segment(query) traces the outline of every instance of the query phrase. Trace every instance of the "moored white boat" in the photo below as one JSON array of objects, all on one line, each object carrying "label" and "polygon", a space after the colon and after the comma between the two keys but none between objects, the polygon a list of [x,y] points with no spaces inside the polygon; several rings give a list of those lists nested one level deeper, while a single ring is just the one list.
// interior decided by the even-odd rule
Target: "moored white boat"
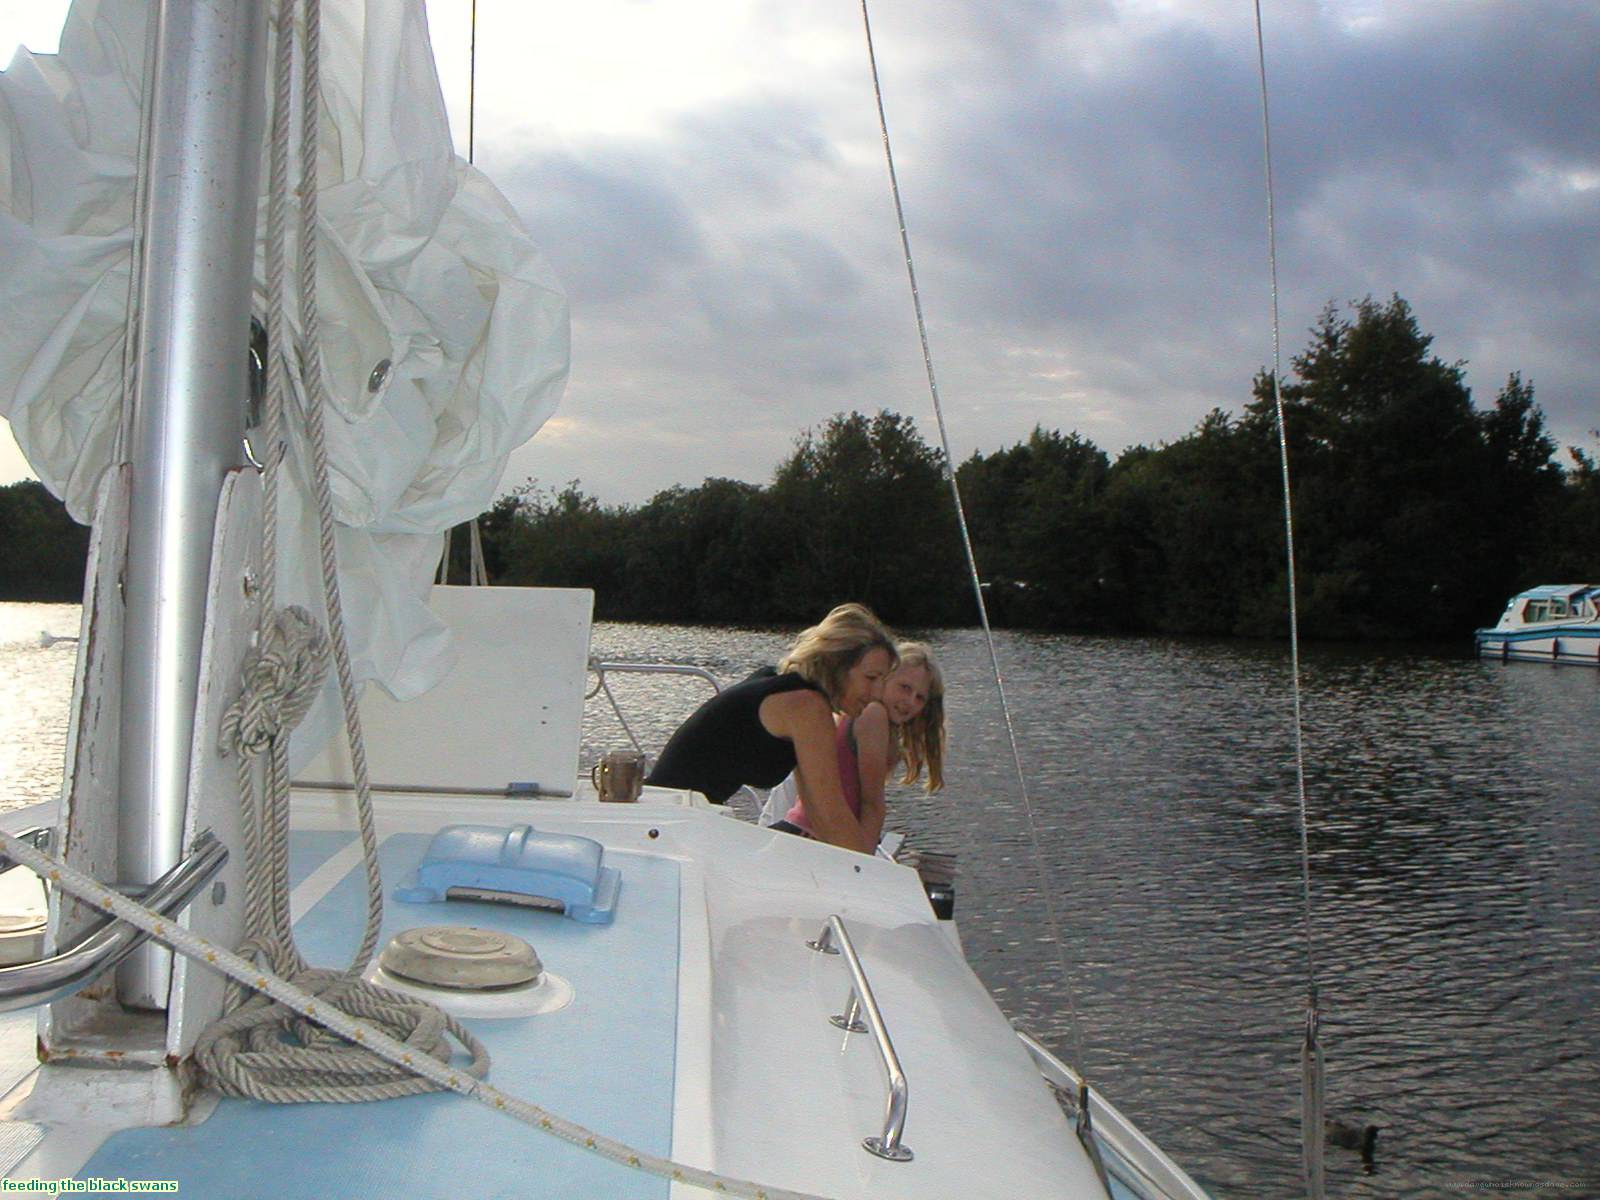
[{"label": "moored white boat", "polygon": [[[338,750],[304,765],[278,845],[258,846],[240,750],[221,736],[272,618],[262,583],[279,576],[262,538],[272,492],[240,454],[251,279],[254,144],[237,154],[238,134],[262,123],[244,113],[207,127],[213,162],[161,123],[168,102],[188,121],[214,92],[250,92],[265,59],[265,18],[253,5],[165,5],[156,61],[186,73],[158,88],[149,210],[142,243],[151,268],[141,335],[181,365],[163,387],[147,354],[131,424],[88,456],[50,477],[99,480],[63,804],[6,853],[51,879],[45,959],[0,967],[0,1176],[12,1181],[125,1180],[201,1196],[659,1196],[1010,1197],[1199,1200],[1205,1193],[1109,1106],[1102,1137],[1081,1110],[1071,1121],[1051,1086],[1073,1095],[1071,1071],[1011,1029],[908,867],[749,826],[688,794],[652,790],[631,804],[601,803],[578,778],[578,731],[589,668],[587,592],[436,588],[407,645],[451,638],[455,665],[406,704],[370,693],[360,706],[373,784],[372,848],[383,875],[379,947],[401,932],[424,929],[440,972],[492,959],[487,988],[405,985],[453,1015],[489,1052],[488,1084],[455,1057],[386,1046],[385,1024],[339,1015],[343,985],[283,984],[257,952],[236,960],[262,863],[305,960],[341,964],[362,944],[364,844]],[[441,1091],[377,1101],[330,1100],[325,1076],[294,1104],[218,1094],[195,1054],[229,1004],[218,969],[440,1084]],[[361,277],[358,246],[332,272],[374,317],[329,352],[331,375],[358,381],[340,414],[358,440],[408,382],[406,330],[388,326],[377,285]],[[539,290],[538,271],[497,253],[499,294]],[[365,15],[400,12],[387,44],[416,49],[412,6],[373,2]],[[517,372],[488,353],[460,373],[487,388]],[[230,243],[229,262],[186,271],[192,241]],[[445,262],[476,303],[494,290],[486,270]],[[488,859],[435,839],[462,826],[496,850]],[[433,868],[478,898],[423,896]],[[495,973],[520,950],[513,938],[536,948],[515,983]],[[366,1057],[327,1070],[354,1088],[371,1074]],[[185,504],[164,488],[179,466],[202,499]],[[14,871],[15,903],[25,912],[40,900]],[[474,178],[461,176],[458,191],[490,209]],[[401,532],[421,538],[425,518],[411,509]],[[184,322],[217,321],[205,338]],[[179,951],[168,958],[135,930]]]},{"label": "moored white boat", "polygon": [[1600,667],[1600,585],[1588,584],[1543,585],[1514,595],[1495,626],[1475,631],[1476,653],[1481,657]]}]

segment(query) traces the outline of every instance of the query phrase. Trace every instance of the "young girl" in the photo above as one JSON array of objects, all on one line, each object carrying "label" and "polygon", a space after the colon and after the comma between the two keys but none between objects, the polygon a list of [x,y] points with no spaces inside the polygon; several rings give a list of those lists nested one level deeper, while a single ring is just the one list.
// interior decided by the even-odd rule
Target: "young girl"
[{"label": "young girl", "polygon": [[700,792],[716,803],[725,803],[740,786],[774,787],[792,770],[806,786],[808,820],[818,839],[871,855],[877,842],[862,831],[855,809],[847,805],[838,769],[833,712],[855,715],[882,697],[885,680],[896,664],[893,639],[874,615],[858,603],[837,606],[819,624],[804,631],[776,669],[766,668],[708,700],[680,726],[664,748],[645,783]]},{"label": "young girl", "polygon": [[[882,700],[869,702],[856,718],[842,713],[836,719],[836,744],[841,785],[846,803],[857,816],[863,834],[874,847],[881,838],[885,815],[884,794],[886,780],[897,764],[903,766],[902,783],[916,783],[926,771],[925,791],[931,792],[941,788],[944,739],[943,679],[927,645],[908,641],[897,646],[899,664],[884,683]],[[797,801],[773,828],[813,836],[803,803]]]}]

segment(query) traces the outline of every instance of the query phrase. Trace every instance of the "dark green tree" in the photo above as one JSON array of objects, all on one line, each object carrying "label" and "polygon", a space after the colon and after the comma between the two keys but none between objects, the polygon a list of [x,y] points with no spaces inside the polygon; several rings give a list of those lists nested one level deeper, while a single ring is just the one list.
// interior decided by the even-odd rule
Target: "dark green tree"
[{"label": "dark green tree", "polygon": [[980,570],[984,577],[992,617],[1000,623],[1083,630],[1105,628],[1115,619],[1107,607],[1103,496],[1110,468],[1106,454],[1075,432],[1066,435],[1036,427],[1026,441],[986,457],[976,454],[960,466],[958,476]]},{"label": "dark green tree", "polygon": [[872,606],[887,621],[909,624],[935,624],[968,617],[971,608],[962,604],[964,572],[941,453],[926,445],[909,418],[883,411],[870,418],[856,412],[836,415],[817,432],[802,433],[791,456],[777,468],[770,490],[776,558],[772,616],[782,620],[810,620],[840,601],[857,600]]},{"label": "dark green tree", "polygon": [[1138,450],[1119,459],[1109,486],[1108,523],[1128,545],[1114,560],[1122,566],[1114,575],[1139,628],[1179,633],[1265,635],[1278,627],[1284,605],[1281,592],[1273,605],[1259,605],[1284,564],[1275,512],[1276,494],[1271,442],[1259,427],[1214,409],[1189,436],[1153,451]]},{"label": "dark green tree", "polygon": [[758,486],[728,479],[707,479],[698,489],[675,487],[659,493],[634,515],[629,534],[628,577],[639,583],[631,609],[638,616],[651,619],[675,619],[692,612],[694,619],[717,622],[757,622],[770,618],[772,585],[770,504]]},{"label": "dark green tree", "polygon": [[514,497],[516,517],[512,531],[504,538],[505,571],[501,582],[512,585],[593,588],[596,593],[596,613],[602,616],[619,616],[614,607],[625,606],[627,590],[625,530],[627,511],[603,506],[598,500],[583,493],[575,480],[560,490],[542,489],[530,480]]},{"label": "dark green tree", "polygon": [[1488,618],[1509,594],[1535,583],[1559,581],[1541,577],[1551,564],[1544,562],[1547,541],[1541,534],[1549,519],[1539,517],[1559,507],[1564,495],[1565,476],[1556,458],[1556,444],[1545,431],[1542,413],[1535,404],[1533,387],[1514,372],[1497,396],[1493,409],[1479,415],[1485,454],[1484,466],[1478,481],[1484,511],[1480,555],[1503,558],[1503,572],[1484,572],[1474,597],[1476,609]]},{"label": "dark green tree", "polygon": [[40,482],[31,480],[0,487],[0,599],[15,600],[81,602],[90,531],[72,520],[63,504]]},{"label": "dark green tree", "polygon": [[[1307,634],[1331,637],[1455,636],[1481,618],[1486,593],[1501,589],[1508,573],[1495,560],[1494,542],[1486,527],[1493,517],[1481,481],[1492,460],[1485,442],[1485,423],[1473,409],[1460,363],[1447,363],[1429,353],[1432,339],[1422,333],[1408,304],[1397,296],[1382,305],[1370,298],[1355,303],[1353,319],[1330,307],[1323,312],[1307,352],[1293,360],[1297,380],[1282,387],[1303,449],[1296,466],[1302,616]],[[1271,397],[1258,388],[1254,411],[1259,421]]]},{"label": "dark green tree", "polygon": [[[1538,544],[1531,566],[1523,572],[1515,591],[1532,584],[1556,582],[1600,582],[1600,454],[1572,446],[1569,451],[1571,465],[1564,473],[1560,490],[1522,531],[1525,538]],[[1600,430],[1593,430],[1590,435],[1600,444]]]}]

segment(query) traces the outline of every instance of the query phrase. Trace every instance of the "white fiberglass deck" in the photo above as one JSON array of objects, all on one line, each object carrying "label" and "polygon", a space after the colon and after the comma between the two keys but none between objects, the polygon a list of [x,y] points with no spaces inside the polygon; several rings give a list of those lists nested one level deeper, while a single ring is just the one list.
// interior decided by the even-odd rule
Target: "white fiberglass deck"
[{"label": "white fiberglass deck", "polygon": [[[944,1196],[1078,1200],[1105,1194],[1030,1056],[964,961],[951,929],[934,920],[914,871],[767,830],[665,796],[634,805],[422,797],[380,800],[378,827],[387,893],[385,936],[416,925],[473,924],[514,932],[532,942],[549,970],[575,986],[571,1006],[542,1016],[466,1021],[494,1055],[490,1079],[504,1090],[647,1151],[728,1175],[830,1197],[890,1200]],[[101,1103],[92,1121],[26,1098],[26,1081],[1,1115],[44,1131],[39,1148],[11,1166],[9,1177],[177,1179],[185,1194],[273,1198],[460,1194],[490,1197],[685,1197],[702,1194],[617,1165],[451,1094],[365,1104],[280,1106],[227,1100],[193,1126],[116,1129]],[[393,900],[440,824],[515,825],[595,838],[624,878],[612,926],[584,925],[554,914],[480,903],[409,905]],[[358,942],[364,907],[359,857],[339,799],[314,795],[297,802],[292,848],[297,936],[309,959],[343,966]],[[915,1160],[891,1163],[865,1152],[861,1140],[883,1132],[886,1091],[882,1064],[869,1034],[844,1034],[827,1020],[844,1009],[850,982],[843,960],[808,948],[831,914],[842,916],[864,965],[911,1088],[904,1140]],[[77,1068],[49,1067],[57,1082]]]},{"label": "white fiberglass deck", "polygon": [[[666,1197],[667,1182],[628,1170],[453,1095],[437,1094],[365,1104],[273,1105],[227,1099],[197,1127],[128,1130],[114,1136],[85,1164],[79,1178],[177,1179],[185,1195],[296,1198],[447,1194],[434,1188],[456,1180],[448,1194],[485,1196],[567,1196]],[[515,933],[534,944],[549,969],[574,984],[576,999],[562,1011],[531,1017],[466,1021],[493,1054],[492,1077],[498,1086],[659,1155],[670,1151],[677,982],[678,869],[664,858],[617,856],[626,876],[620,917],[610,926],[584,925],[547,912],[484,903],[404,904],[392,900],[392,889],[414,869],[430,838],[421,832],[390,834],[380,846],[387,891],[384,939],[407,927],[444,923],[472,925]],[[359,860],[348,855],[335,883],[296,924],[298,943],[311,962],[346,963],[359,942],[366,900]],[[298,831],[291,839],[292,878],[298,885],[354,842],[351,833]]]}]

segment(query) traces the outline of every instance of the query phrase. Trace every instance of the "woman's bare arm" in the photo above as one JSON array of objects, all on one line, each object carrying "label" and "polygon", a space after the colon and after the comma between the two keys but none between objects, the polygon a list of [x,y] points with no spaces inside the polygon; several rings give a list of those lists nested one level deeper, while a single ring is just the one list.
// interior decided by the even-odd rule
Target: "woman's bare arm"
[{"label": "woman's bare arm", "polygon": [[853,728],[859,767],[861,807],[860,823],[863,833],[874,848],[881,839],[886,814],[885,803],[885,783],[891,764],[889,760],[889,722],[886,708],[878,702],[870,702],[856,720]]},{"label": "woman's bare arm", "polygon": [[817,693],[805,689],[768,696],[759,707],[760,722],[771,734],[791,740],[795,748],[800,799],[813,835],[819,840],[868,854],[874,852],[875,842],[868,842],[861,824],[849,810],[840,783],[833,718],[827,702]]}]

